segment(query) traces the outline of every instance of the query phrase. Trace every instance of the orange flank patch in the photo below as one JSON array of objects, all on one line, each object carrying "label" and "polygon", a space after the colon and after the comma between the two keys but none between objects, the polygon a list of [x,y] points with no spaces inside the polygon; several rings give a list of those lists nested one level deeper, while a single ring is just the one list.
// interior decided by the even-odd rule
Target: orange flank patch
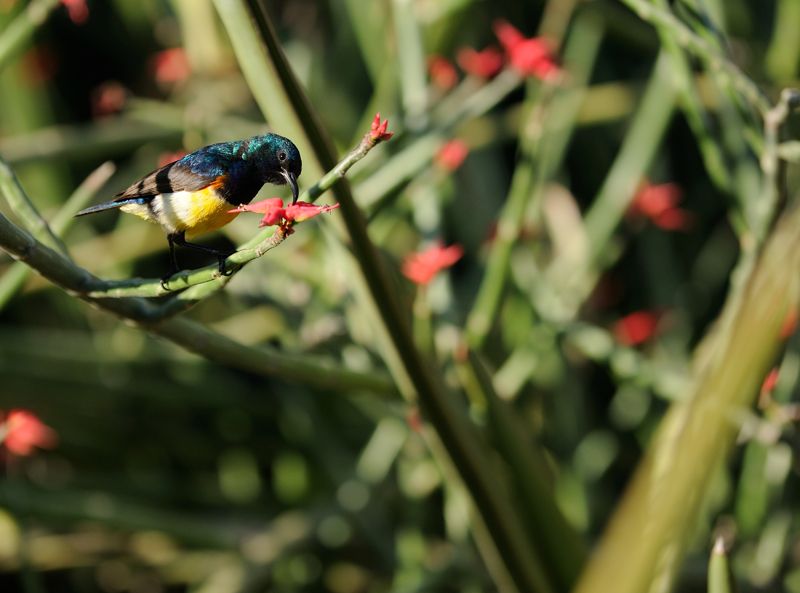
[{"label": "orange flank patch", "polygon": [[219,178],[214,182],[202,190],[191,192],[181,219],[187,236],[193,236],[203,234],[218,229],[232,221],[238,214],[230,212],[231,206],[216,190],[223,182],[224,178]]}]

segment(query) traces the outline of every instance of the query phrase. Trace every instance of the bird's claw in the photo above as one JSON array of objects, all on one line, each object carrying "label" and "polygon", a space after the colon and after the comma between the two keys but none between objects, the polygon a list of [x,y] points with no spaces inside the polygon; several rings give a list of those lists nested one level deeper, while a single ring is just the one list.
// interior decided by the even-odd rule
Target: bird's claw
[{"label": "bird's claw", "polygon": [[220,274],[225,277],[229,277],[233,275],[235,269],[227,270],[226,272],[226,263],[227,257],[233,254],[227,254],[229,255],[219,257],[218,270]]}]

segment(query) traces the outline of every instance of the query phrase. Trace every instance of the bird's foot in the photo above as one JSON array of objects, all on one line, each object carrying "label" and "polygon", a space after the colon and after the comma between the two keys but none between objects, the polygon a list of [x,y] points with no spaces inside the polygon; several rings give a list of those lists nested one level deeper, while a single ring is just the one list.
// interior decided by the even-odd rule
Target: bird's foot
[{"label": "bird's foot", "polygon": [[172,268],[160,279],[160,284],[162,289],[166,291],[171,291],[169,285],[169,281],[179,270]]},{"label": "bird's foot", "polygon": [[229,277],[234,273],[234,269],[226,270],[226,259],[236,251],[232,251],[227,253],[218,255],[218,268],[219,272],[222,276]]}]

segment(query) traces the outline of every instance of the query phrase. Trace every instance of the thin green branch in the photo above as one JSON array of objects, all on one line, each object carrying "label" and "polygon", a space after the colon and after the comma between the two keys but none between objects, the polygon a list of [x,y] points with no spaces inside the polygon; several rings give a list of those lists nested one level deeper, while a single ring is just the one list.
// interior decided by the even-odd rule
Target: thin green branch
[{"label": "thin green branch", "polygon": [[59,237],[52,230],[47,222],[41,215],[26,194],[15,174],[5,161],[0,158],[0,192],[5,198],[8,205],[13,212],[21,221],[25,228],[31,232],[40,241],[63,254],[67,254],[66,247]]},{"label": "thin green branch", "polygon": [[395,390],[392,382],[382,375],[354,372],[314,360],[306,356],[283,354],[272,349],[247,347],[205,328],[200,324],[184,319],[165,319],[161,308],[143,298],[91,298],[86,293],[85,287],[99,281],[94,276],[65,257],[45,245],[0,214],[0,248],[39,272],[43,276],[69,293],[113,314],[136,323],[151,333],[161,336],[209,359],[264,376],[273,376],[327,390],[339,392],[361,391],[384,394],[393,394]]},{"label": "thin green branch", "polygon": [[706,40],[699,36],[672,14],[644,0],[621,0],[632,9],[644,20],[656,26],[663,27],[670,30],[673,37],[680,45],[704,61],[712,72],[717,72],[727,77],[731,83],[763,116],[771,107],[769,101],[756,84],[735,64],[722,54]]},{"label": "thin green branch", "polygon": [[54,9],[60,4],[60,0],[33,0],[24,9],[0,34],[0,71],[24,48],[26,43],[30,41],[37,28],[44,23]]},{"label": "thin green branch", "polygon": [[[663,45],[672,58],[672,67],[681,96],[681,107],[688,123],[697,141],[706,170],[713,183],[724,192],[731,193],[732,189],[732,177],[729,171],[718,140],[713,137],[708,117],[695,84],[695,77],[686,56],[676,40],[671,29],[662,24],[657,24],[656,27]],[[667,0],[658,0],[658,4],[665,12],[669,12]]]},{"label": "thin green branch", "polygon": [[[74,220],[74,214],[83,208],[95,195],[113,174],[116,169],[112,162],[106,162],[90,174],[76,189],[52,220],[51,229],[56,236],[61,237],[69,228]],[[0,311],[4,308],[7,303],[20,289],[30,275],[31,269],[21,262],[16,262],[0,279]]]},{"label": "thin green branch", "polygon": [[460,365],[460,374],[466,388],[478,391],[477,395],[486,405],[488,421],[494,443],[508,465],[516,492],[524,504],[520,505],[520,517],[537,545],[537,551],[549,566],[559,590],[566,591],[573,587],[586,560],[587,552],[584,542],[571,526],[557,505],[553,493],[553,481],[548,461],[540,449],[531,445],[536,438],[516,413],[512,405],[498,396],[485,363],[477,353],[469,351],[467,360]]}]

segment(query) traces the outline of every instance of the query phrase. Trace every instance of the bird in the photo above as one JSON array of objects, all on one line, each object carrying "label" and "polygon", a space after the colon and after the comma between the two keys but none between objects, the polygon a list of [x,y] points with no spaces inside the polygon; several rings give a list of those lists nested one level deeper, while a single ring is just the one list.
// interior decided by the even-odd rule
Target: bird
[{"label": "bird", "polygon": [[292,141],[280,135],[270,133],[246,139],[212,144],[201,148],[151,172],[116,195],[113,200],[83,209],[75,215],[82,216],[113,209],[118,209],[157,224],[166,232],[169,248],[171,267],[161,283],[180,270],[175,253],[175,245],[200,251],[217,256],[220,274],[226,275],[225,260],[232,253],[189,242],[185,239],[218,229],[233,220],[237,214],[233,209],[250,202],[265,183],[291,186],[293,205],[298,199],[297,179],[302,171],[302,159],[299,151]]}]

